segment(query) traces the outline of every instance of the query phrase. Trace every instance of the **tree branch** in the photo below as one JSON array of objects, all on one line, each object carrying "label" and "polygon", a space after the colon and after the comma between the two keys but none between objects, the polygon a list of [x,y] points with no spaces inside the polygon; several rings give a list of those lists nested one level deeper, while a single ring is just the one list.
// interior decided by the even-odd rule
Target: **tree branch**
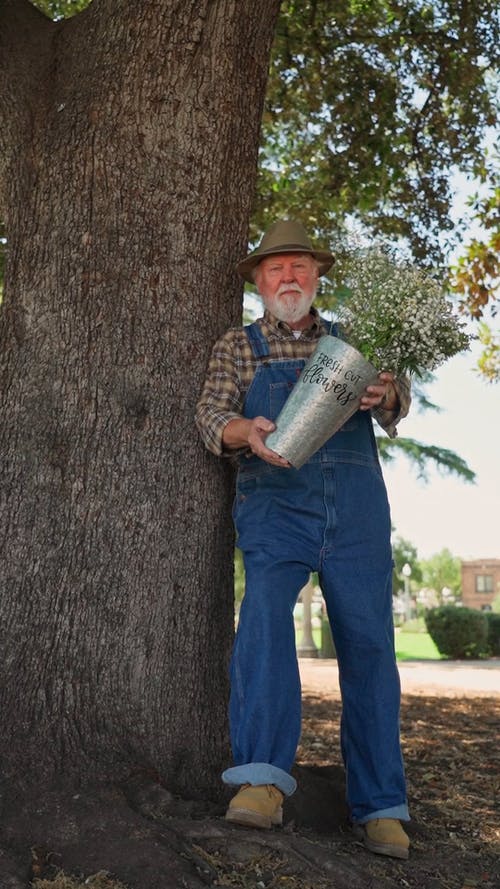
[{"label": "tree branch", "polygon": [[428,445],[411,438],[403,438],[389,439],[382,436],[376,436],[381,459],[387,463],[392,461],[397,453],[402,453],[408,458],[417,472],[418,477],[424,481],[428,481],[428,463],[432,463],[441,473],[454,475],[464,481],[474,483],[476,474],[459,455],[448,449],[433,445]]}]

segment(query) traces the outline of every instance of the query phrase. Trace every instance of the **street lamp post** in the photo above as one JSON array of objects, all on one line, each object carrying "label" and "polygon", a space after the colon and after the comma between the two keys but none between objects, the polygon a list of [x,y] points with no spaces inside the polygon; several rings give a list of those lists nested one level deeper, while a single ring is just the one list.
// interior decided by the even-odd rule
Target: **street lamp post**
[{"label": "street lamp post", "polygon": [[412,615],[412,608],[410,588],[410,579],[412,571],[411,566],[406,562],[402,569],[402,573],[404,578],[404,594],[405,620],[411,619]]}]

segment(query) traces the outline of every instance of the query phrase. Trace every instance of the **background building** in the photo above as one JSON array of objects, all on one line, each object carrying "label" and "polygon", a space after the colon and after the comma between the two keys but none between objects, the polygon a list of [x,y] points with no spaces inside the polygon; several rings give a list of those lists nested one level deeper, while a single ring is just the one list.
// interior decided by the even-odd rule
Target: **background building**
[{"label": "background building", "polygon": [[461,565],[462,581],[462,601],[464,606],[481,610],[490,610],[494,598],[500,595],[500,559],[479,559],[471,561],[463,561]]}]

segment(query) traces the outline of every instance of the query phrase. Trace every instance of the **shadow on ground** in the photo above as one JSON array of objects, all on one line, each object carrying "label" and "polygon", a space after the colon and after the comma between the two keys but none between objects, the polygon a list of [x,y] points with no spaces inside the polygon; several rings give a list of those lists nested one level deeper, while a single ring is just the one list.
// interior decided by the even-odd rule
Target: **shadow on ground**
[{"label": "shadow on ground", "polygon": [[0,888],[5,889],[198,889],[209,886],[249,889],[454,889],[492,889],[500,884],[498,820],[494,805],[499,788],[498,701],[493,698],[469,699],[404,696],[402,714],[402,731],[413,820],[408,829],[412,843],[411,859],[406,862],[370,855],[352,835],[344,800],[344,778],[338,754],[340,703],[311,694],[304,700],[304,731],[295,773],[299,787],[285,807],[285,826],[282,830],[258,831],[239,828],[223,821],[226,800],[217,805],[176,799],[164,787],[144,775],[136,776],[124,786],[70,794],[55,790],[23,799],[4,793],[0,835]]}]

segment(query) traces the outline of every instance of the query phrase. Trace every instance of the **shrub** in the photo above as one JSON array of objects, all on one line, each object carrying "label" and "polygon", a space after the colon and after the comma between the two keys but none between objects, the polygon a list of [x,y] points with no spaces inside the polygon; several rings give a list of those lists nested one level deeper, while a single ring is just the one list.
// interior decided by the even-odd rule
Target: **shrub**
[{"label": "shrub", "polygon": [[500,657],[500,613],[486,612],[485,614],[488,627],[488,645],[491,655],[495,657]]},{"label": "shrub", "polygon": [[485,613],[468,608],[451,605],[447,605],[427,610],[425,617],[427,629],[440,653],[446,657],[455,659],[476,658],[487,657],[490,653],[488,641],[488,623]]}]

